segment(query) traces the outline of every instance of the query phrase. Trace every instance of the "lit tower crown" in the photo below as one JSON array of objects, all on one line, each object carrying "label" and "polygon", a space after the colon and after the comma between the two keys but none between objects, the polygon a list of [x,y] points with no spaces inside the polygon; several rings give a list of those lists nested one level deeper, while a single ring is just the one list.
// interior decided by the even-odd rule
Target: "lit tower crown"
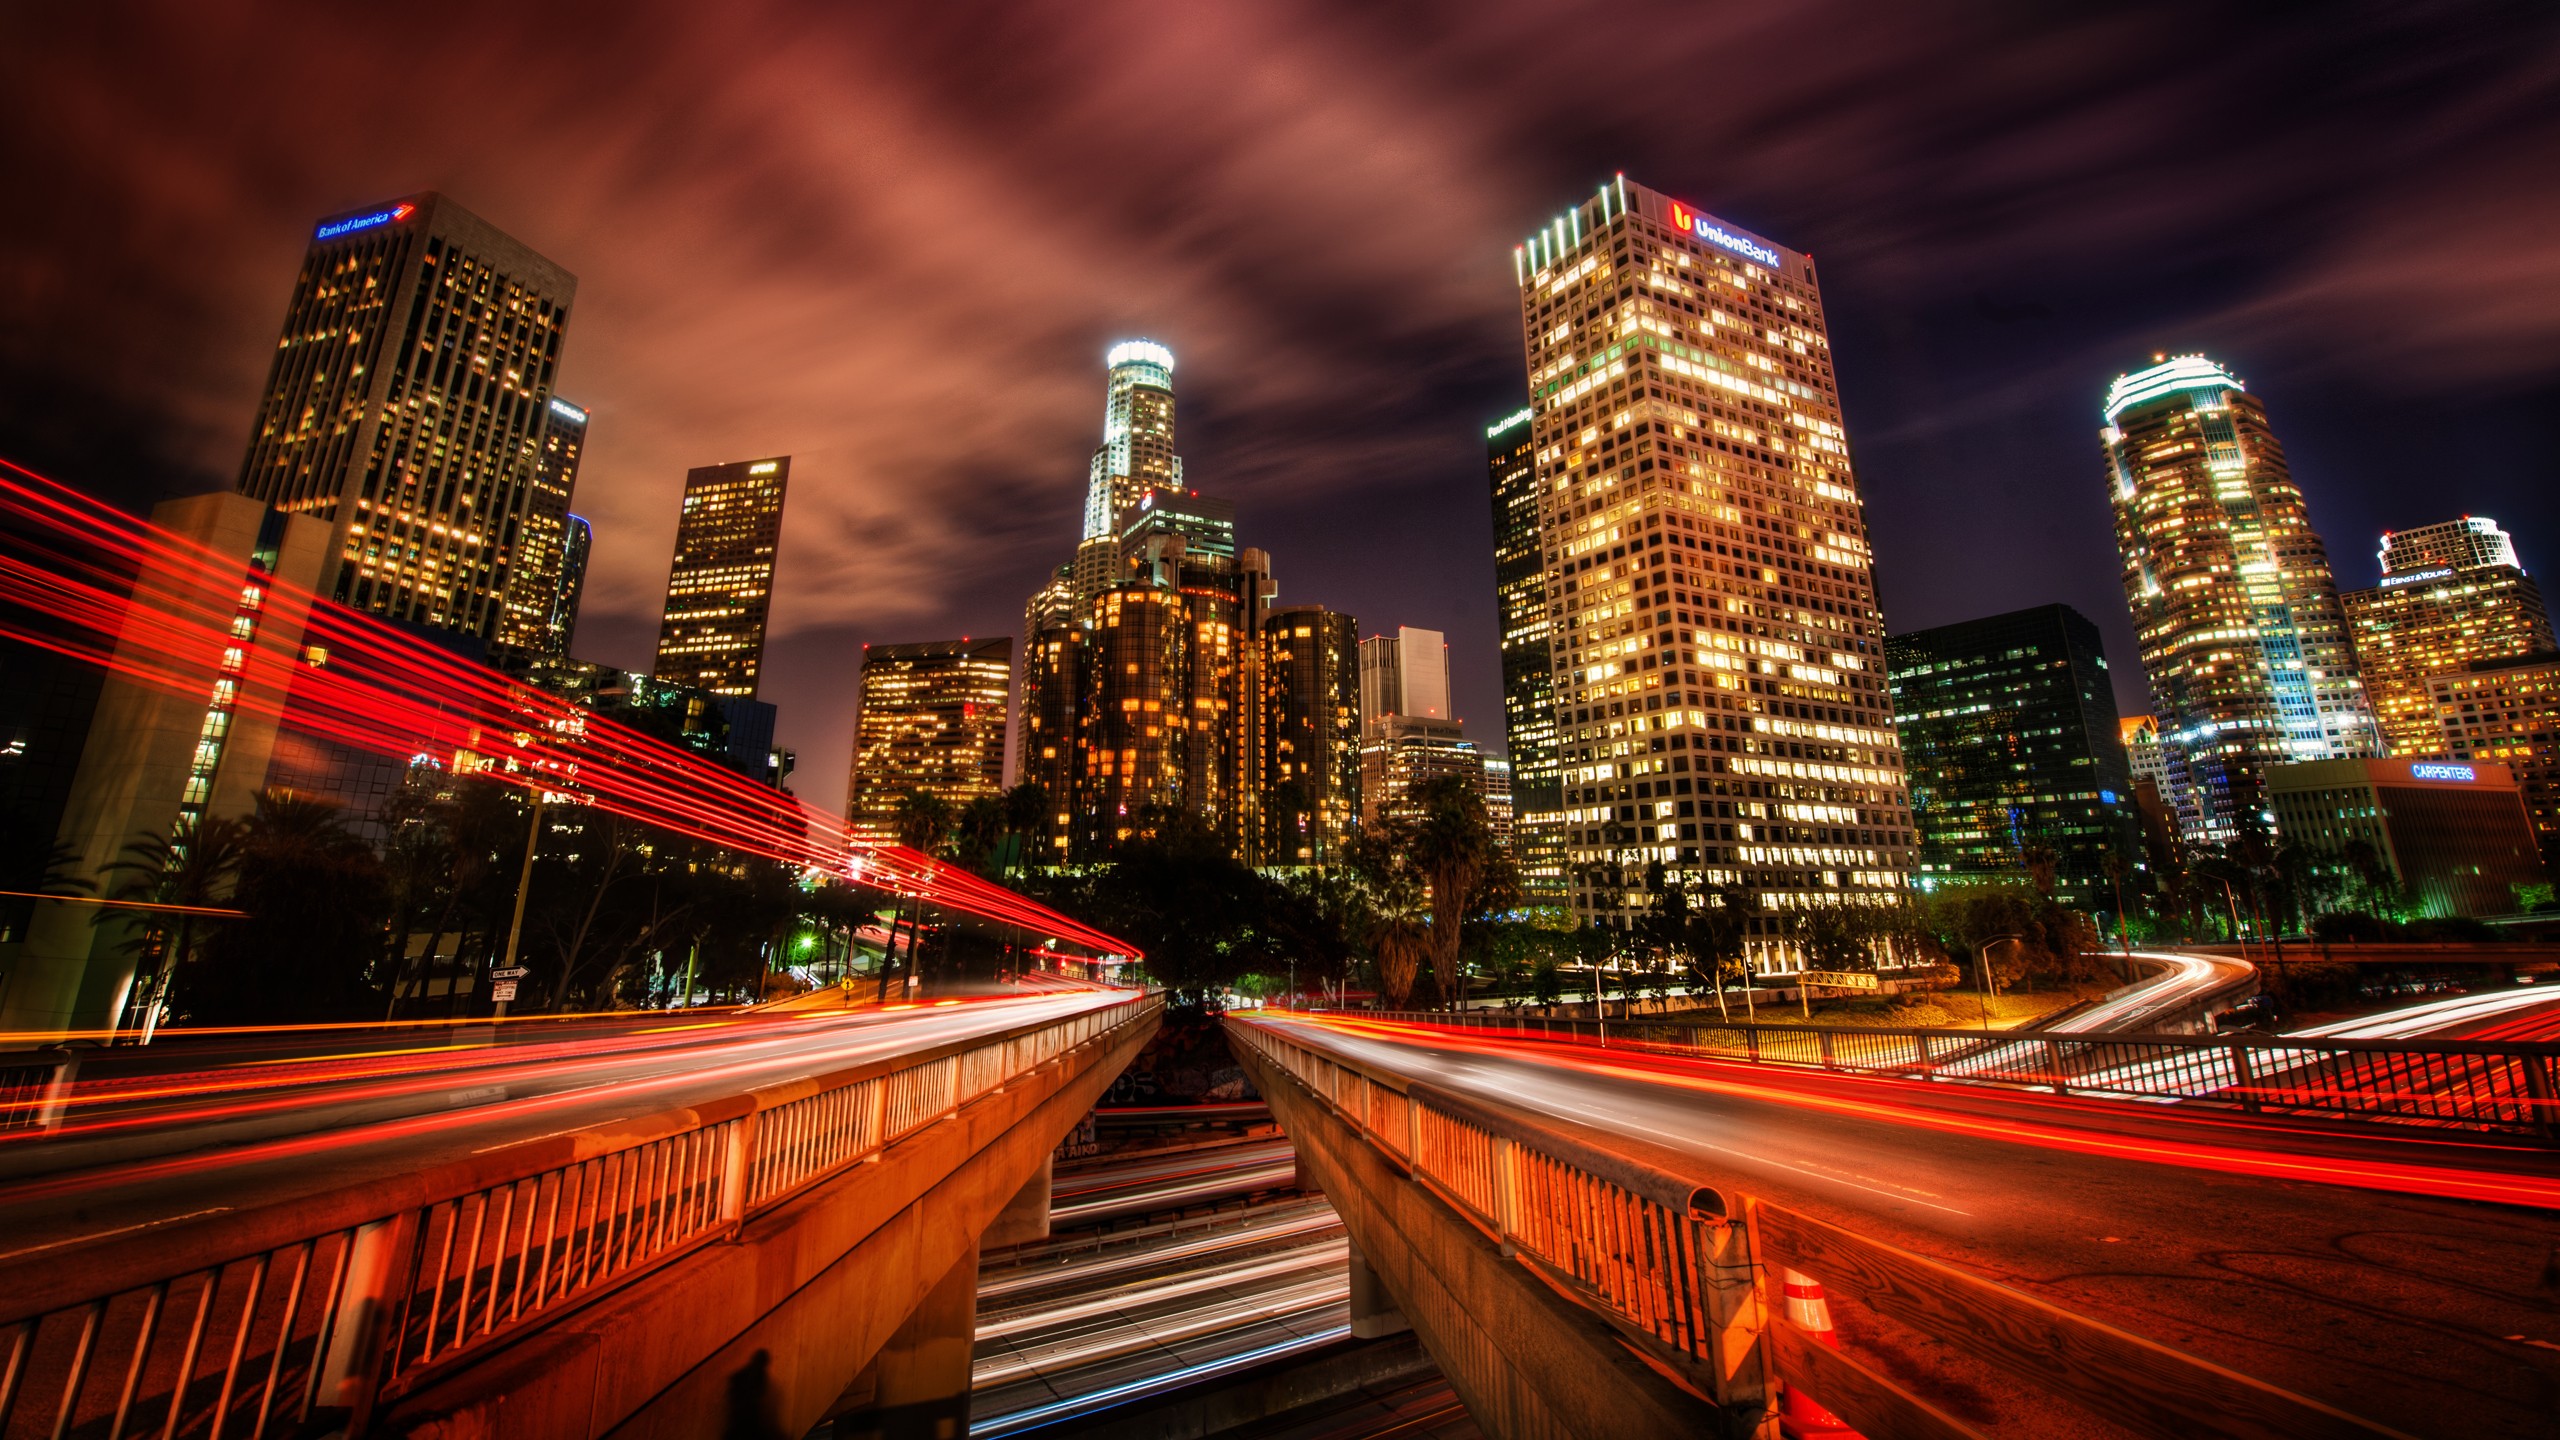
[{"label": "lit tower crown", "polygon": [[2379,739],[2358,672],[2331,566],[2261,404],[2230,371],[2202,355],[2184,355],[2117,378],[2105,394],[2101,440],[2107,457],[2125,590],[2166,743],[2180,749],[2189,762],[2192,788],[2179,817],[2192,839],[2219,843],[2264,820],[2263,772],[2273,764],[2375,755]]},{"label": "lit tower crown", "polygon": [[1092,457],[1082,539],[1107,539],[1118,534],[1118,517],[1149,491],[1182,487],[1182,459],[1174,453],[1173,355],[1165,346],[1146,340],[1128,340],[1107,352],[1108,382],[1103,441]]},{"label": "lit tower crown", "polygon": [[2488,664],[2499,664],[2552,649],[2553,633],[2540,589],[2524,569],[2511,536],[2488,517],[2469,516],[2384,534],[2379,554],[2382,574],[2377,586],[2342,594],[2363,681],[2392,756],[2421,757],[2446,754],[2455,717],[2440,713],[2430,680]]}]

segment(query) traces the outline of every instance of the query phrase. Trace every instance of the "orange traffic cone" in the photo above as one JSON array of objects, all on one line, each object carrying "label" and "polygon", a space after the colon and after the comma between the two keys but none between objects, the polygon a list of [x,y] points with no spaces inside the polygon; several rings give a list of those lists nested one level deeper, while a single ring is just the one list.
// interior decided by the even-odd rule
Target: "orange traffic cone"
[{"label": "orange traffic cone", "polygon": [[[1812,1399],[1791,1377],[1787,1379],[1781,1396],[1780,1417],[1782,1434],[1790,1440],[1863,1440],[1859,1433]],[[1812,1334],[1819,1342],[1834,1349],[1840,1348],[1824,1291],[1819,1282],[1792,1269],[1782,1267],[1786,1321]]]}]

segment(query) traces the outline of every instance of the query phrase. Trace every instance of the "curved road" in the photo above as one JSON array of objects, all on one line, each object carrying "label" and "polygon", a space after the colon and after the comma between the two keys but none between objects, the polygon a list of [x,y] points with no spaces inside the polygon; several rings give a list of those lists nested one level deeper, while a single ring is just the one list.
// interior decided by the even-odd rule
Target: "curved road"
[{"label": "curved road", "polygon": [[[1304,1042],[1591,1134],[1634,1136],[1691,1157],[1694,1178],[1803,1210],[2418,1435],[2548,1436],[2560,1399],[2560,1297],[2545,1275],[2560,1264],[2560,1156],[2530,1145],[2350,1132],[2336,1123],[2164,1113],[2142,1105],[1546,1043],[1520,1043],[1343,1017],[1257,1019]],[[2000,1379],[1954,1344],[1876,1330],[1863,1335],[1898,1372],[1956,1377],[1937,1397],[1958,1415],[1995,1430],[2018,1417]],[[1844,1330],[1860,1344],[1855,1296],[1843,1296]]]}]

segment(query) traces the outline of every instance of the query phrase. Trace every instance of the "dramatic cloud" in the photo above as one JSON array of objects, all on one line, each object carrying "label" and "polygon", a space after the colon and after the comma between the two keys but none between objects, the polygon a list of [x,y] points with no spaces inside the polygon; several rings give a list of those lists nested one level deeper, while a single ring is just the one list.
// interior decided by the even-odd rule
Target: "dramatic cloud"
[{"label": "dramatic cloud", "polygon": [[2091,8],[2058,27],[2009,5],[1174,6],[1088,2],[1031,6],[21,6],[0,25],[0,166],[12,204],[0,237],[0,450],[134,502],[229,480],[310,219],[412,189],[438,188],[580,275],[562,388],[597,417],[577,504],[599,535],[579,653],[630,664],[647,657],[685,468],[772,451],[796,455],[768,689],[821,804],[840,790],[859,644],[1018,629],[1021,599],[1072,544],[1108,342],[1147,333],[1178,351],[1182,447],[1197,485],[1240,501],[1246,540],[1273,551],[1286,598],[1453,632],[1462,710],[1489,738],[1499,731],[1480,422],[1518,404],[1509,247],[1617,169],[1818,255],[1893,624],[1904,628],[2062,598],[2100,619],[2132,675],[2090,432],[2104,380],[2156,348],[2212,349],[2265,393],[2351,580],[2371,530],[2471,510],[2506,519],[2535,558],[2560,554],[2548,424],[2560,362],[2560,49],[2547,11],[2493,4],[2261,15],[2220,6]]}]

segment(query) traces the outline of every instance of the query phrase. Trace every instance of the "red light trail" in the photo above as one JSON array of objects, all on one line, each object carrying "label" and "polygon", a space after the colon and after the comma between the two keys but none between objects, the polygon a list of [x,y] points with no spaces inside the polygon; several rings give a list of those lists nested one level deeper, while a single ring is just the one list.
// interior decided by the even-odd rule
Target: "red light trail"
[{"label": "red light trail", "polygon": [[[2449,1164],[2419,1164],[2331,1153],[2289,1153],[2275,1145],[2357,1140],[2310,1124],[2262,1118],[2135,1113],[2120,1102],[2023,1094],[1989,1096],[1934,1083],[1883,1076],[1779,1072],[1735,1062],[1545,1043],[1511,1042],[1433,1027],[1362,1021],[1347,1016],[1294,1014],[1290,1021],[1398,1042],[1418,1043],[1701,1092],[1786,1104],[1801,1109],[2094,1156],[2184,1168],[2560,1210],[2560,1176],[2549,1173],[2547,1148],[2492,1141],[2394,1137],[2395,1148],[2439,1147]],[[2511,1159],[2523,1167],[2512,1173],[2482,1166]],[[1973,1101],[1998,1114],[1966,1113]]]},{"label": "red light trail", "polygon": [[[124,513],[7,461],[0,463],[0,635],[97,666],[134,682],[195,700],[227,685],[234,714],[258,715],[301,733],[395,760],[416,756],[525,790],[549,793],[658,829],[1049,936],[1091,955],[1137,955],[1133,947],[993,883],[906,847],[876,844],[851,836],[844,821],[752,779],[443,650],[402,631]],[[235,639],[235,618],[251,608],[262,636],[301,634],[296,646]]]}]

